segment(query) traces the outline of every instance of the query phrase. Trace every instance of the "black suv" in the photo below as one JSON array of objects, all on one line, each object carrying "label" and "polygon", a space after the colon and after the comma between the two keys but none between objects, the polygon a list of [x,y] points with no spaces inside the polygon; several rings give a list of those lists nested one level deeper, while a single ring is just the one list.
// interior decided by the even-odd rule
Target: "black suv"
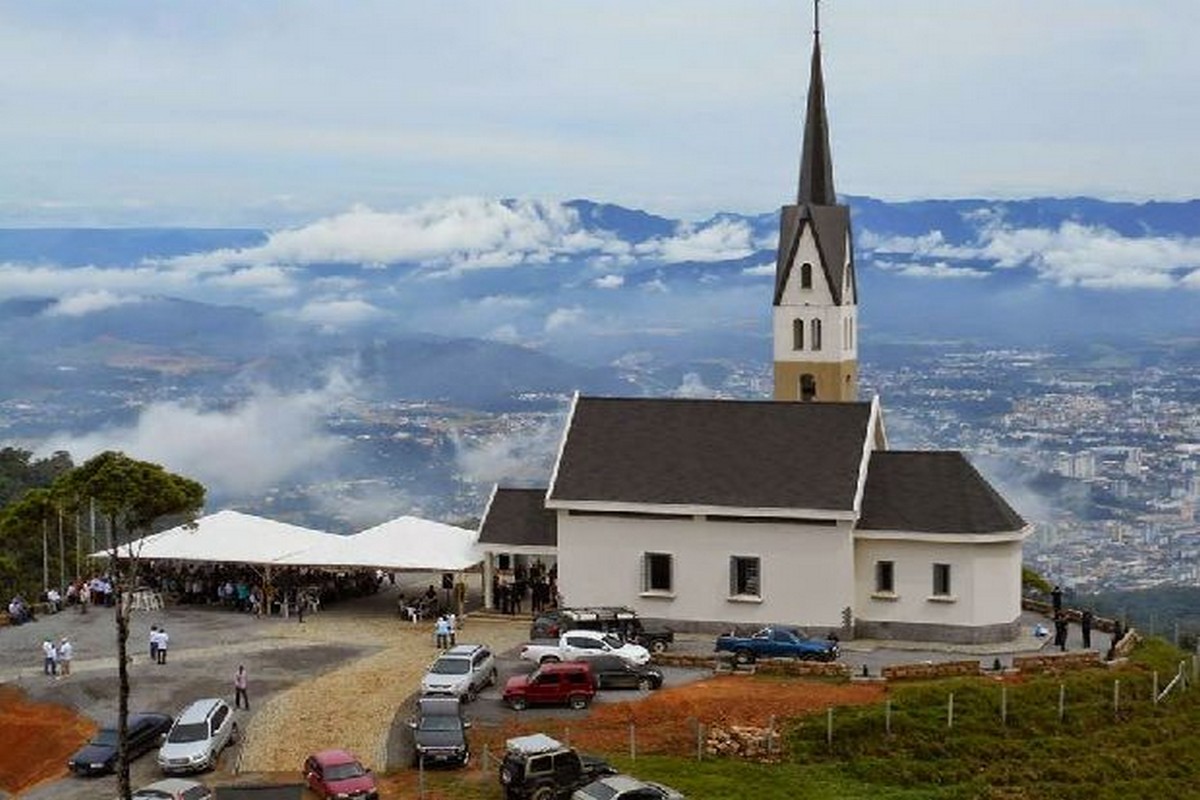
[{"label": "black suv", "polygon": [[639,644],[654,653],[664,652],[674,640],[674,631],[667,626],[646,626],[635,611],[626,607],[602,606],[552,609],[539,614],[531,624],[530,639],[556,638],[568,630],[580,629],[600,631],[617,634],[627,641]]},{"label": "black suv", "polygon": [[506,744],[506,752],[499,769],[499,778],[504,790],[506,800],[567,800],[573,791],[602,776],[616,774],[616,770],[601,759],[582,755],[545,734],[532,734],[509,739]]},{"label": "black suv", "polygon": [[414,767],[430,767],[436,765],[463,766],[467,764],[470,754],[466,733],[471,723],[463,718],[461,704],[458,698],[425,696],[417,699],[417,713],[409,722],[414,737]]},{"label": "black suv", "polygon": [[597,689],[617,689],[626,688],[643,690],[660,689],[663,683],[663,673],[658,668],[648,665],[635,665],[618,656],[612,655],[597,655],[585,657],[592,670],[594,684]]}]

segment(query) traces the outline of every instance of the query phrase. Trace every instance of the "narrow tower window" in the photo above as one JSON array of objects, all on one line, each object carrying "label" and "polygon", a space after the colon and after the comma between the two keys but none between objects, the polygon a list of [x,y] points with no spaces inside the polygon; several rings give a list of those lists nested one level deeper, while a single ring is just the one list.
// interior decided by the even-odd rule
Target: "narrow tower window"
[{"label": "narrow tower window", "polygon": [[815,351],[821,350],[822,344],[822,333],[821,320],[817,319],[814,319],[811,324],[811,349]]},{"label": "narrow tower window", "polygon": [[793,349],[798,351],[804,349],[805,327],[805,323],[803,319],[796,319],[793,323]]},{"label": "narrow tower window", "polygon": [[800,400],[806,402],[810,402],[816,399],[817,389],[815,377],[811,374],[806,373],[800,376]]},{"label": "narrow tower window", "polygon": [[800,285],[801,289],[812,289],[812,264],[807,262],[801,265]]}]

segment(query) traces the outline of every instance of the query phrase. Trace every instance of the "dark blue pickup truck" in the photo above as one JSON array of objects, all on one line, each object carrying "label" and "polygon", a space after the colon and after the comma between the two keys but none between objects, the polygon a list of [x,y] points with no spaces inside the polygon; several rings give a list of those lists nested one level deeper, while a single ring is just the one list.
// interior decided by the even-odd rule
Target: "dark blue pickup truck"
[{"label": "dark blue pickup truck", "polygon": [[716,641],[715,651],[732,653],[738,663],[751,663],[760,658],[779,657],[830,662],[836,660],[839,654],[837,640],[808,638],[799,632],[783,628],[765,627],[748,637],[732,635],[720,635]]}]

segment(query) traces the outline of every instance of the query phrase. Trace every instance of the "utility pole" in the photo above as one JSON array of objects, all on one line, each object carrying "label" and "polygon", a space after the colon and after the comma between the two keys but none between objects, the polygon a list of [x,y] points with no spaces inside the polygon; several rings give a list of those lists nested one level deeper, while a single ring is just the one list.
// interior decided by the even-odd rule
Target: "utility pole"
[{"label": "utility pole", "polygon": [[43,549],[43,573],[42,590],[44,591],[48,588],[49,582],[48,547],[48,540],[47,521],[43,513],[42,519]]},{"label": "utility pole", "polygon": [[59,564],[59,583],[58,590],[63,593],[65,586],[65,557],[62,510],[58,508],[58,526]]}]

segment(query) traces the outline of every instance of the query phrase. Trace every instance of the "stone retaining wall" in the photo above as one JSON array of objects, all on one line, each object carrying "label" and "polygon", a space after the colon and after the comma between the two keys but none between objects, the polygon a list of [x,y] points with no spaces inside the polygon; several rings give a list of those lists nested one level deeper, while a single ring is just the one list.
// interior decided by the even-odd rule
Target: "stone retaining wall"
[{"label": "stone retaining wall", "polygon": [[1100,654],[1094,651],[1086,651],[1064,652],[1013,656],[1013,666],[1021,672],[1030,674],[1049,672],[1058,672],[1102,665]]},{"label": "stone retaining wall", "polygon": [[[780,658],[760,659],[753,663],[755,673],[782,675],[838,677],[849,677],[851,670],[850,665],[833,662],[820,662]],[[654,654],[651,660],[655,665],[714,669],[730,669],[735,665],[731,654],[702,655],[682,654],[666,652]]]},{"label": "stone retaining wall", "polygon": [[925,679],[972,675],[980,675],[981,667],[979,660],[965,660],[936,663],[928,663],[885,666],[880,673],[886,680],[914,679]]}]

